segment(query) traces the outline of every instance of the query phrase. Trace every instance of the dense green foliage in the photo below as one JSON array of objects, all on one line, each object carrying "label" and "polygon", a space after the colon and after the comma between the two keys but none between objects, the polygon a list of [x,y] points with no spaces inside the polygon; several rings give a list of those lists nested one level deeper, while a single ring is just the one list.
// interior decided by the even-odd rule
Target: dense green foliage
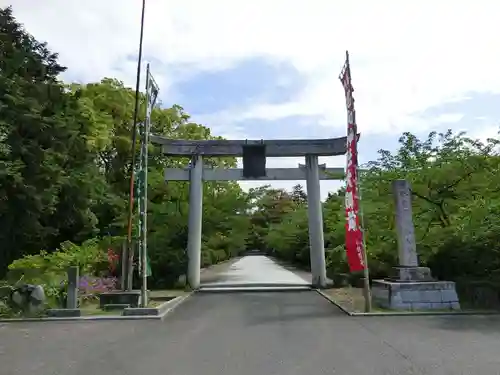
[{"label": "dense green foliage", "polygon": [[[499,241],[500,225],[497,219],[500,205],[499,187],[500,181],[499,172],[500,160],[497,147],[499,140],[490,139],[483,143],[466,137],[464,133],[454,134],[450,131],[444,134],[430,133],[424,141],[409,133],[403,134],[399,141],[401,147],[395,152],[380,150],[378,161],[370,162],[366,171],[361,176],[366,240],[370,269],[372,277],[387,276],[391,267],[397,263],[397,247],[394,226],[394,212],[391,182],[396,179],[407,179],[412,183],[413,211],[418,253],[422,263],[430,266],[435,276],[442,279],[483,278],[498,279],[500,275],[500,250]],[[292,193],[273,189],[262,190],[263,196],[252,219],[255,233],[259,233],[259,246],[265,246],[278,256],[304,265],[308,263],[307,216],[303,190],[298,185]],[[330,195],[324,205],[325,241],[328,268],[331,274],[349,272],[345,261],[344,240],[344,199],[342,190]]]},{"label": "dense green foliage", "polygon": [[[97,271],[108,247],[116,247],[125,236],[131,153],[131,128],[134,106],[134,92],[115,79],[105,78],[96,83],[67,85],[60,81],[59,74],[65,70],[45,44],[38,42],[23,29],[8,8],[0,10],[0,241],[0,278],[5,276],[9,264],[12,272],[34,267],[50,273],[56,265],[62,268],[70,264],[85,265],[91,273]],[[413,189],[414,219],[421,262],[430,266],[437,277],[451,279],[467,277],[478,278],[498,275],[500,268],[499,224],[497,219],[500,212],[498,140],[493,139],[483,143],[449,131],[445,134],[432,133],[422,140],[409,133],[402,134],[397,152],[380,151],[378,160],[370,163],[362,176],[363,204],[369,262],[372,276],[383,276],[397,263],[393,205],[390,184],[394,179],[403,178],[410,180]],[[307,195],[299,184],[291,192],[265,187],[243,192],[237,183],[205,183],[204,191],[203,266],[234,256],[246,248],[266,249],[277,257],[308,267]],[[153,287],[171,286],[185,272],[188,195],[187,183],[165,183],[162,170],[167,166],[186,166],[188,160],[164,158],[156,147],[151,146],[149,165],[148,249],[151,258]],[[348,272],[344,247],[344,197],[341,191],[330,194],[324,205],[325,239],[329,275]],[[192,122],[182,107],[176,105],[171,108],[156,107],[152,113],[153,133],[171,138],[210,139],[215,138],[206,127]],[[209,160],[214,165],[234,166],[234,158]],[[145,98],[141,96],[143,117]]]},{"label": "dense green foliage", "polygon": [[[57,63],[57,55],[50,52],[47,46],[30,36],[13,17],[11,9],[0,9],[1,55],[0,66],[0,278],[5,275],[8,265],[18,258],[46,251],[37,257],[27,258],[12,265],[11,269],[19,269],[27,263],[36,268],[38,263],[49,262],[46,258],[68,240],[76,250],[79,245],[88,250],[89,240],[98,239],[96,243],[103,243],[109,236],[125,238],[126,230],[131,152],[131,134],[135,93],[117,80],[106,78],[97,83],[65,85],[57,76],[66,69]],[[163,170],[166,165],[187,165],[187,160],[168,160],[162,157],[158,149],[151,146],[149,165],[148,215],[149,233],[148,245],[153,275],[152,284],[158,286],[174,283],[185,270],[184,250],[187,239],[187,219],[188,191],[186,183],[164,183]],[[247,198],[237,183],[213,183],[205,185],[204,204],[203,265],[228,258],[244,248],[249,219],[244,215]],[[153,133],[173,138],[210,139],[214,137],[206,127],[190,122],[190,118],[179,105],[171,108],[156,107],[152,113]],[[211,160],[212,164],[235,165],[235,159]],[[145,98],[141,96],[141,115],[145,115]],[[106,246],[100,246],[101,254],[106,254]]]}]

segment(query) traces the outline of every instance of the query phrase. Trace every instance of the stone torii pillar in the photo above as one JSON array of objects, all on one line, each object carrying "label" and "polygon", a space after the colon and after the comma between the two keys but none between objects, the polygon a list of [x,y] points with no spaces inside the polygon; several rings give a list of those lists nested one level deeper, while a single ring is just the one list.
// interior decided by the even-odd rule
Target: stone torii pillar
[{"label": "stone torii pillar", "polygon": [[[326,274],[326,268],[324,242],[323,221],[322,208],[320,192],[320,183],[318,157],[317,155],[306,155],[305,160],[307,194],[308,208],[309,241],[310,249],[310,258],[312,278],[312,285],[321,288],[325,288],[327,283]],[[323,170],[326,166],[322,165]]]},{"label": "stone torii pillar", "polygon": [[188,241],[187,245],[188,265],[187,277],[188,285],[193,289],[199,288],[200,284],[201,252],[202,230],[203,196],[203,159],[201,155],[196,155],[192,157],[191,166],[189,173],[189,208],[188,231]]}]

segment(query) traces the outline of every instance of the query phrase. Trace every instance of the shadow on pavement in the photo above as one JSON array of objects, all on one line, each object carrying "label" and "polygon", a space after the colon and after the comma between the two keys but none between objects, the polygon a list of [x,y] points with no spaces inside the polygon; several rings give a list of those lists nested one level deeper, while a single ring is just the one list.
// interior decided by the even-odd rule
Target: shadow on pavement
[{"label": "shadow on pavement", "polygon": [[238,302],[244,306],[245,314],[245,319],[248,326],[254,326],[281,323],[285,323],[316,320],[319,319],[330,319],[333,317],[343,317],[348,318],[339,308],[325,300],[314,291],[301,291],[303,292],[288,293],[274,292],[260,293],[253,296],[249,294],[243,294],[238,297]]},{"label": "shadow on pavement", "polygon": [[276,314],[249,314],[247,317],[247,326],[270,325],[278,322],[285,323],[303,321],[310,321],[316,319],[327,319],[332,318],[332,315],[338,315],[338,313],[333,311],[322,311],[320,312],[316,311],[305,312]]},{"label": "shadow on pavement", "polygon": [[223,292],[209,293],[197,292],[190,299],[177,308],[175,312],[167,320],[189,321],[200,315],[211,314],[216,311],[224,311],[229,321],[238,315],[243,317],[244,324],[248,327],[279,323],[302,322],[314,320],[327,320],[333,317],[338,317],[349,319],[349,317],[337,307],[324,299],[314,291],[308,290],[301,291],[253,291],[249,292],[243,291],[231,293]]},{"label": "shadow on pavement", "polygon": [[496,315],[483,315],[481,316],[463,315],[461,316],[448,316],[432,317],[431,321],[435,328],[457,331],[478,331],[484,333],[493,333],[498,334],[500,331],[500,316]]},{"label": "shadow on pavement", "polygon": [[249,291],[254,289],[259,292],[259,289],[264,292],[268,289],[277,288],[283,288],[285,292],[287,288],[302,288],[306,290],[311,290],[313,287],[305,282],[301,283],[294,283],[290,282],[286,283],[275,282],[271,283],[259,282],[236,282],[226,283],[204,283],[200,285],[198,292],[205,292],[214,289],[230,291],[232,289],[236,289],[240,292]]}]

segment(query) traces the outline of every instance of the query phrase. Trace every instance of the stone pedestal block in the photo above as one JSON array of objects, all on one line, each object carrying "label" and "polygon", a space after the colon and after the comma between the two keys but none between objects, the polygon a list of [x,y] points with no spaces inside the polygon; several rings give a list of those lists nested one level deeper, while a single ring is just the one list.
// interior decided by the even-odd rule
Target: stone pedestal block
[{"label": "stone pedestal block", "polygon": [[409,282],[411,281],[416,282],[429,281],[433,281],[431,271],[428,267],[412,266],[399,266],[393,268],[393,273],[389,279],[390,281]]},{"label": "stone pedestal block", "polygon": [[103,293],[99,295],[100,304],[100,308],[103,309],[105,305],[111,304],[115,305],[120,304],[124,304],[128,305],[132,307],[138,307],[140,302],[141,290],[133,290],[131,291],[127,291],[109,292]]},{"label": "stone pedestal block", "polygon": [[414,281],[406,282],[402,281],[380,280],[373,280],[372,295],[374,304],[383,308],[395,310],[460,310],[460,305],[454,282],[446,281]]}]

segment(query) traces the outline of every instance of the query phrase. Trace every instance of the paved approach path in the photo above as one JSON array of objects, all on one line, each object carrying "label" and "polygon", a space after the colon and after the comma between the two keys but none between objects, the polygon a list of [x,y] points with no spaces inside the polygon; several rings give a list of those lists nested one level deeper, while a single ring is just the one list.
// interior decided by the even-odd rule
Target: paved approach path
[{"label": "paved approach path", "polygon": [[204,283],[205,286],[223,286],[232,285],[236,286],[254,284],[269,284],[292,285],[311,285],[308,281],[297,274],[286,269],[268,257],[260,255],[245,256],[232,264],[225,270],[220,272],[216,281]]},{"label": "paved approach path", "polygon": [[320,375],[324,374],[359,375],[423,374],[436,375],[496,375],[500,366],[500,319],[496,317],[386,317],[352,318],[345,315],[314,291],[286,292],[200,293],[190,298],[163,321],[133,321],[105,322],[0,324],[0,375],[141,375]]}]

